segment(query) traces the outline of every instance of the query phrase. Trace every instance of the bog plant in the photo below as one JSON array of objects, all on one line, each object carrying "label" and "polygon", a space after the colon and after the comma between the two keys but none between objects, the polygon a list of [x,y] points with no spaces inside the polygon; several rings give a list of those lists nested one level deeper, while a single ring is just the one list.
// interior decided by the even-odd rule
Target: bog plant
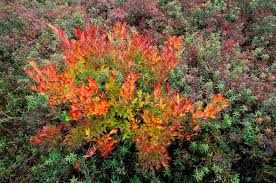
[{"label": "bog plant", "polygon": [[126,24],[117,23],[111,31],[100,34],[98,26],[86,26],[84,30],[76,29],[77,40],[70,40],[65,36],[62,30],[49,25],[62,41],[62,48],[65,59],[62,63],[39,66],[34,60],[29,62],[32,67],[26,70],[27,74],[36,82],[30,88],[49,97],[48,104],[52,106],[58,106],[63,110],[63,114],[68,114],[60,124],[49,124],[45,126],[31,139],[30,143],[37,144],[46,144],[53,148],[57,147],[62,142],[70,150],[78,149],[89,143],[88,151],[83,157],[88,158],[94,155],[97,151],[104,157],[109,155],[120,141],[130,141],[135,144],[139,161],[143,169],[157,170],[162,167],[169,169],[169,158],[168,147],[178,139],[186,139],[190,141],[200,132],[202,122],[207,124],[211,119],[215,119],[218,112],[230,105],[222,95],[213,95],[209,103],[205,108],[201,105],[194,105],[192,101],[173,90],[168,83],[168,75],[177,66],[182,49],[182,37],[171,36],[160,49],[150,44],[149,38],[137,33],[128,32]]}]

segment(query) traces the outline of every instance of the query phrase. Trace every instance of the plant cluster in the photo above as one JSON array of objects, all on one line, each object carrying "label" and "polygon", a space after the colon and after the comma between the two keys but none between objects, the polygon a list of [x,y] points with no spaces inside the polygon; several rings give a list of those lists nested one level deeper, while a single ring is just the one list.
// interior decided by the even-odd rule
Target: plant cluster
[{"label": "plant cluster", "polygon": [[[169,85],[165,88],[169,72],[176,67],[182,44],[182,37],[170,37],[161,51],[149,43],[148,38],[136,33],[132,35],[126,29],[126,25],[118,23],[114,27],[112,32],[99,35],[97,26],[85,27],[83,31],[76,29],[79,40],[68,40],[64,35],[63,31],[50,25],[62,41],[65,59],[63,63],[38,67],[36,63],[31,61],[32,69],[25,71],[36,82],[30,88],[49,96],[49,105],[62,106],[65,112],[69,112],[69,118],[65,124],[60,123],[58,126],[50,125],[43,127],[36,136],[31,139],[31,143],[38,144],[48,144],[54,147],[58,145],[61,141],[71,148],[80,148],[85,142],[91,144],[85,157],[91,157],[97,149],[103,157],[108,156],[119,141],[129,139],[135,142],[138,150],[138,158],[143,167],[152,170],[162,167],[169,168],[168,162],[170,158],[167,149],[176,138],[185,138],[191,140],[200,127],[198,120],[205,120],[216,119],[216,114],[229,105],[228,101],[219,95],[214,95],[207,107],[195,106],[191,101],[172,90]],[[61,132],[62,129],[66,131],[64,136]]]},{"label": "plant cluster", "polygon": [[[275,118],[275,74],[275,3],[271,0],[238,1],[232,0],[195,1],[191,0],[92,0],[10,0],[0,2],[0,104],[0,182],[161,182],[275,182]],[[121,42],[114,29],[115,22],[127,22],[128,26],[124,28],[127,33]],[[222,100],[220,93],[232,104],[218,115],[214,115],[220,110],[213,105],[218,100]],[[178,45],[177,39],[181,45],[173,48],[173,54],[162,54],[168,46]],[[92,40],[89,30],[97,30],[97,35]],[[166,56],[173,58],[167,68]],[[48,144],[45,146],[33,146],[28,141],[37,144]],[[84,29],[74,33],[77,26]],[[183,108],[188,109],[181,112],[172,112]],[[30,82],[30,77],[26,75],[26,70],[34,80]],[[57,30],[53,26],[62,28],[64,32]],[[31,66],[26,64],[28,60],[36,60],[30,62]],[[154,60],[163,60],[153,65]],[[126,59],[134,62],[125,64]],[[90,24],[101,25],[96,28]],[[174,44],[168,44],[171,38]],[[27,87],[31,83],[33,90]],[[61,48],[57,45],[62,40]],[[48,25],[55,31],[54,35]],[[190,106],[181,104],[189,102]],[[104,43],[105,49],[99,43]],[[128,50],[133,49],[135,53]]]}]

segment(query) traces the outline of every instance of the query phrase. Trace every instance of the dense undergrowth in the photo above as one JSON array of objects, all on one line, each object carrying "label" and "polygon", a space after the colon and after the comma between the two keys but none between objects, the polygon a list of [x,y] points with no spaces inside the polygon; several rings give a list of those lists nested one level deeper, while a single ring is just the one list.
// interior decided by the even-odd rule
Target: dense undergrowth
[{"label": "dense undergrowth", "polygon": [[[237,0],[188,1],[106,0],[50,0],[44,1],[34,0],[0,1],[0,135],[0,182],[228,182],[275,182],[276,163],[275,158],[275,111],[276,106],[275,83],[276,70],[275,55],[275,2],[268,0],[241,1]],[[74,86],[74,91],[81,88],[82,80],[84,90],[96,83],[98,90],[93,93],[93,103],[101,101],[110,109],[99,114],[91,109],[89,114],[84,111],[85,104],[78,106],[72,97],[62,98],[59,92],[68,96],[69,90],[63,91],[61,85],[55,88],[44,87],[46,95],[35,92],[28,86],[35,83],[26,73],[30,67],[29,63],[36,68],[36,76],[40,69],[57,65],[59,70],[56,74],[67,72],[63,62],[69,58],[63,43],[67,40],[55,27],[61,28],[68,39],[82,41],[80,31],[75,32],[76,28],[88,28],[91,24],[99,25],[99,35],[109,32],[108,39],[113,40],[114,44],[105,43],[111,48],[108,53],[120,53],[116,39],[111,39],[115,22],[127,22],[128,41],[132,35],[143,34],[148,40],[146,45],[141,42],[132,49],[144,48],[138,54],[132,55],[126,50],[117,58],[107,54],[96,57],[101,61],[86,67],[78,67]],[[193,119],[193,110],[185,110],[189,101],[196,110],[201,106],[205,109],[212,103],[212,98],[222,94],[231,105],[215,115],[216,119],[201,118],[195,123]],[[177,65],[164,64],[173,59],[164,60],[162,67],[150,63],[155,52],[161,54],[170,36],[182,37],[181,54],[177,52]],[[104,127],[97,126],[97,131],[110,141],[104,140],[86,128],[78,128],[77,123],[88,119],[99,120],[95,115],[108,115],[100,119],[114,119],[116,123],[106,122]],[[63,124],[58,141],[41,147],[29,143],[41,144],[43,139],[36,135],[43,126],[59,130],[59,124]],[[170,119],[161,121],[163,126],[147,126],[148,118],[164,119],[165,114],[171,114]],[[138,63],[133,65],[134,74],[127,63],[113,64],[123,57],[125,61],[134,59]],[[164,132],[174,125],[180,127],[175,134],[170,130],[173,140],[168,140]],[[174,100],[183,102],[181,114],[175,114],[176,108],[171,105]],[[157,158],[163,158],[164,162],[158,162],[149,154],[157,149]],[[66,137],[71,128],[71,134],[82,136],[78,140]],[[172,106],[170,110],[161,107],[163,103]],[[174,44],[167,44],[173,47],[181,43],[174,38]],[[135,113],[123,111],[125,105]],[[134,119],[139,120],[137,129],[133,123]],[[155,92],[160,85],[162,95]],[[150,157],[144,161],[142,152]],[[157,105],[155,100],[165,98]],[[90,58],[85,58],[86,62],[93,63]],[[71,92],[72,96],[80,97],[80,95]],[[91,81],[86,80],[88,75],[92,76]],[[152,51],[145,50],[151,46]],[[62,143],[65,137],[67,144]],[[164,122],[169,122],[164,128]],[[148,150],[155,145],[154,150]],[[74,54],[81,54],[75,50]],[[106,67],[99,67],[104,63]],[[53,98],[53,91],[57,98]]]}]

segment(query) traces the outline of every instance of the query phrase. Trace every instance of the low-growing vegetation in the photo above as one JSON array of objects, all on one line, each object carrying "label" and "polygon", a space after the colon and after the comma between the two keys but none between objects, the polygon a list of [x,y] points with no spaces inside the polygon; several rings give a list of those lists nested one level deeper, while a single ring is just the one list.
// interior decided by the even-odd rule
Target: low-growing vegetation
[{"label": "low-growing vegetation", "polygon": [[270,0],[241,1],[237,0],[192,1],[162,0],[45,0],[0,1],[0,4],[0,151],[0,182],[170,182],[276,182],[276,165],[275,126],[276,106],[275,79],[276,74],[275,53],[275,2]]}]

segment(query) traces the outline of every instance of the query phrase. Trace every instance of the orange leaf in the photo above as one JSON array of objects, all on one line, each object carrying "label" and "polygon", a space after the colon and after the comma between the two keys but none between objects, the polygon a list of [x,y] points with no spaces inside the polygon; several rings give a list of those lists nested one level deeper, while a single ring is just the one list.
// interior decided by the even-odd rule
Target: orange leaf
[{"label": "orange leaf", "polygon": [[88,158],[94,155],[97,149],[94,147],[91,148],[90,147],[86,155],[82,156],[85,158]]}]

